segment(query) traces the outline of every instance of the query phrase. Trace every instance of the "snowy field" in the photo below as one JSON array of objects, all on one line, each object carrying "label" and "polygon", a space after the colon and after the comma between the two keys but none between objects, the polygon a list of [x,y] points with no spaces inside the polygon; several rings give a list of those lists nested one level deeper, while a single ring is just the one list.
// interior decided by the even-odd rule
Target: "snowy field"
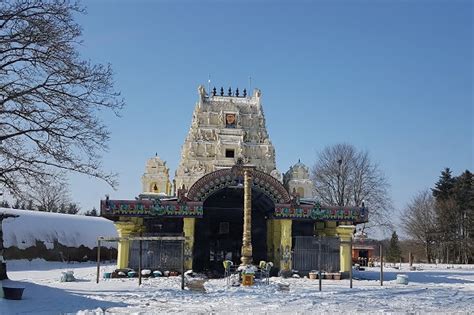
[{"label": "snowy field", "polygon": [[[378,268],[354,272],[354,288],[350,289],[348,280],[323,280],[323,292],[318,292],[318,281],[305,278],[295,279],[270,278],[270,286],[259,283],[252,287],[227,287],[224,279],[210,280],[205,283],[206,292],[180,291],[180,277],[145,279],[139,288],[137,279],[101,279],[100,284],[95,283],[95,267],[92,263],[70,264],[48,262],[37,260],[32,262],[24,261],[8,261],[10,282],[21,283],[26,287],[23,298],[19,301],[0,299],[0,314],[116,314],[131,313],[135,314],[166,313],[320,313],[372,313],[376,312],[399,313],[474,313],[474,265],[465,266],[427,265],[417,265],[423,269],[418,271],[409,271],[406,265],[400,271],[389,267],[385,267],[385,281],[382,288],[378,281]],[[73,270],[77,281],[65,283],[59,281],[62,271]],[[408,285],[397,284],[395,280],[397,273],[407,274],[410,281]],[[113,264],[101,268],[101,272],[114,270]]]}]

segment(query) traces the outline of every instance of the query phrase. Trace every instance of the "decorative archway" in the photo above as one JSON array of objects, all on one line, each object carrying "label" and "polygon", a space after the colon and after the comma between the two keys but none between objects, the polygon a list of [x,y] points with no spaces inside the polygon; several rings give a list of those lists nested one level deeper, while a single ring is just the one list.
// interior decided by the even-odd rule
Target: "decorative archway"
[{"label": "decorative archway", "polygon": [[[236,167],[229,169],[223,169],[212,172],[205,175],[195,182],[190,188],[187,194],[187,199],[193,201],[200,202],[204,202],[208,197],[221,190],[228,187],[234,187],[242,183],[242,171],[240,167]],[[288,192],[280,182],[272,176],[259,170],[254,169],[252,172],[252,188],[265,194],[276,204],[285,204],[290,203],[291,198]]]},{"label": "decorative archway", "polygon": [[[186,196],[187,202],[203,202],[203,215],[195,221],[193,257],[193,269],[202,271],[207,269],[214,270],[222,269],[222,260],[232,260],[236,265],[240,263],[243,249],[244,213],[243,164],[238,164],[232,168],[218,170],[204,176],[191,186]],[[268,259],[268,224],[267,219],[273,216],[276,204],[287,204],[290,200],[290,196],[281,183],[270,175],[255,169],[251,169],[251,213],[252,223],[250,228],[253,248],[253,258],[257,261]]]}]

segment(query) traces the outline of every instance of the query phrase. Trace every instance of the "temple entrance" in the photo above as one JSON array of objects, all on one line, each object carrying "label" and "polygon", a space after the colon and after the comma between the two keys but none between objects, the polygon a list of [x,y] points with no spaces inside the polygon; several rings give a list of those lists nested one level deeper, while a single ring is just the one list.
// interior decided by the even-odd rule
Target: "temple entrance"
[{"label": "temple entrance", "polygon": [[[223,260],[232,260],[235,266],[240,264],[243,227],[243,189],[226,187],[209,196],[204,202],[203,218],[196,220],[194,249],[193,256],[193,270],[198,271],[204,271],[209,270],[223,272]],[[256,265],[261,260],[267,260],[267,246],[266,242],[267,234],[267,226],[266,221],[269,213],[274,212],[274,203],[264,193],[252,188],[252,232],[253,260]]]}]

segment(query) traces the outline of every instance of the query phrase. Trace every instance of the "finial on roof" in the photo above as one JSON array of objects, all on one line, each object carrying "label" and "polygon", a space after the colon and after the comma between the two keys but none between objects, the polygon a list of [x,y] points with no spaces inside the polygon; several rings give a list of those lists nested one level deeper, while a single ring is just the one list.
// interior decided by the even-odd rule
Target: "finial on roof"
[{"label": "finial on roof", "polygon": [[232,92],[231,87],[229,87],[228,92],[228,96],[232,96]]},{"label": "finial on roof", "polygon": [[157,158],[158,155],[156,151],[155,155]]},{"label": "finial on roof", "polygon": [[220,96],[224,96],[224,90],[222,86],[220,89]]},{"label": "finial on roof", "polygon": [[298,159],[298,163],[301,163],[300,159]]}]

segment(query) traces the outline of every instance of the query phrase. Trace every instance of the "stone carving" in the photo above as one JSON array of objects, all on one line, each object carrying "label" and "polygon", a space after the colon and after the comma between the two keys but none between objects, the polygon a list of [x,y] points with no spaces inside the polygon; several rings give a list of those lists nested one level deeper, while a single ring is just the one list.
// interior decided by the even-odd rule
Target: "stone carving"
[{"label": "stone carving", "polygon": [[[224,97],[224,89],[215,92],[223,96],[207,97],[204,87],[198,88],[199,98],[197,104],[202,106],[195,106],[190,130],[182,148],[181,160],[176,171],[176,187],[180,187],[184,184],[187,188],[205,174],[219,169],[234,166],[236,158],[241,157],[247,163],[251,162],[260,170],[268,174],[275,169],[275,151],[266,131],[264,115],[261,106],[261,93],[257,88],[251,96],[243,97]],[[225,149],[235,149],[234,158],[226,157]]]},{"label": "stone carving", "polygon": [[270,175],[277,179],[280,183],[283,183],[283,178],[282,173],[281,173],[276,169],[274,169],[274,170],[270,172]]},{"label": "stone carving", "polygon": [[205,96],[206,96],[206,93],[205,89],[203,85],[199,85],[198,90],[199,96],[201,101],[203,101]]}]

